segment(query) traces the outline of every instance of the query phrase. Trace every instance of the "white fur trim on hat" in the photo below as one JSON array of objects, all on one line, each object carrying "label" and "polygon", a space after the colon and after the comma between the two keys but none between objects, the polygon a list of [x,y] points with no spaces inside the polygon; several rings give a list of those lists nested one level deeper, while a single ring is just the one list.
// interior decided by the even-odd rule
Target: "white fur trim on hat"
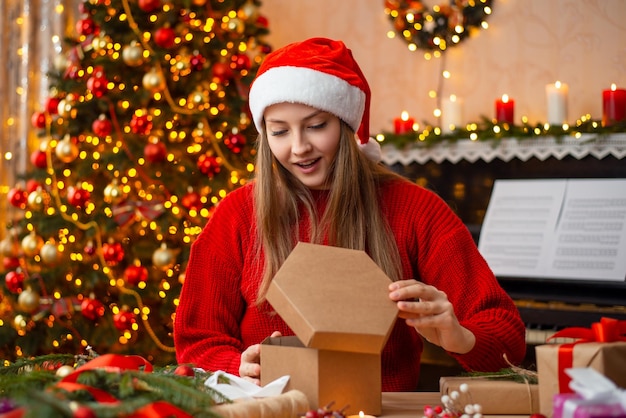
[{"label": "white fur trim on hat", "polygon": [[365,107],[366,95],[362,90],[340,78],[330,74],[304,67],[288,66],[282,66],[269,69],[258,77],[252,84],[249,96],[249,105],[257,130],[261,132],[265,109],[270,105],[287,102],[303,104],[334,114],[349,125],[354,131],[358,131]]}]

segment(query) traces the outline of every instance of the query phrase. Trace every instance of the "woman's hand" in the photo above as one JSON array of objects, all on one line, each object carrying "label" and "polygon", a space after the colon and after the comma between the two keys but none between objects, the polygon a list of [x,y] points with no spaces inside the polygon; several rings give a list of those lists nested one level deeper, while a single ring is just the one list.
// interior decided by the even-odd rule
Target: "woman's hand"
[{"label": "woman's hand", "polygon": [[399,317],[405,319],[406,323],[411,326],[428,341],[439,346],[448,351],[463,354],[468,352],[475,346],[475,336],[471,331],[461,326],[454,312],[454,308],[445,293],[432,286],[427,285],[414,280],[401,280],[389,285],[389,296],[391,300],[395,301],[400,312]]},{"label": "woman's hand", "polygon": [[[260,385],[260,375],[261,371],[260,358],[260,354],[261,344],[254,344],[241,353],[241,360],[239,370],[240,377],[257,385]],[[281,332],[275,331],[269,336],[272,338],[281,336]]]}]

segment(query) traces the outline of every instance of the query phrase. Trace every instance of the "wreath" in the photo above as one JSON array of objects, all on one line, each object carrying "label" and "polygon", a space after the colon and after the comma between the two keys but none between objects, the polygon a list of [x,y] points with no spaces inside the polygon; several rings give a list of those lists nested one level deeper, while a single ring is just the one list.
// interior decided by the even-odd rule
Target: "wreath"
[{"label": "wreath", "polygon": [[385,12],[392,21],[395,31],[407,42],[409,49],[414,50],[418,49],[443,52],[448,48],[459,44],[481,28],[487,28],[486,19],[491,13],[493,0],[450,0],[449,4],[435,5],[430,9],[424,5],[422,1],[416,0],[411,1],[401,0],[385,0]]}]

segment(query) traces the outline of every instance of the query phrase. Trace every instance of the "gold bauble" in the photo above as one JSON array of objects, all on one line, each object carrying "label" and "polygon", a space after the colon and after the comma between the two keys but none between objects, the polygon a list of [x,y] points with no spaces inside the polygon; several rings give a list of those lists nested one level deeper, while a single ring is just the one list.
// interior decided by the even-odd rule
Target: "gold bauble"
[{"label": "gold bauble", "polygon": [[145,74],[142,80],[143,85],[147,90],[154,91],[162,90],[165,85],[165,81],[162,75],[156,68],[152,68],[150,71]]},{"label": "gold bauble", "polygon": [[43,262],[49,265],[52,265],[57,263],[59,259],[59,251],[57,245],[53,243],[49,242],[43,245],[40,250],[40,256]]},{"label": "gold bauble", "polygon": [[27,199],[28,205],[32,210],[36,211],[40,211],[44,208],[46,203],[47,197],[46,193],[40,188],[37,189],[29,194]]},{"label": "gold bauble", "polygon": [[58,368],[55,372],[56,376],[63,378],[67,376],[75,371],[75,368],[69,365],[63,365]]},{"label": "gold bauble", "polygon": [[57,54],[59,55],[55,55],[53,63],[55,69],[60,72],[64,72],[68,67],[69,63],[69,61],[65,54]]},{"label": "gold bauble", "polygon": [[251,1],[249,1],[241,7],[238,13],[239,16],[244,19],[248,20],[255,19],[258,15],[258,7]]},{"label": "gold bauble", "polygon": [[130,66],[139,66],[144,63],[144,58],[143,53],[144,51],[140,44],[133,40],[130,45],[124,47],[122,51],[122,58],[125,63]]},{"label": "gold bauble", "polygon": [[15,240],[8,236],[0,242],[0,255],[7,257],[16,257],[19,251],[19,246]]},{"label": "gold bauble", "polygon": [[116,204],[121,202],[126,198],[126,194],[124,193],[123,188],[119,185],[117,181],[114,181],[106,186],[104,190],[104,198],[105,202],[112,204]]},{"label": "gold bauble", "polygon": [[22,315],[15,315],[13,323],[14,327],[18,332],[23,331],[21,332],[26,331],[28,323],[27,319]]},{"label": "gold bauble", "polygon": [[57,144],[55,151],[56,155],[62,162],[66,163],[70,163],[75,160],[78,156],[79,152],[78,147],[70,140],[69,136],[67,136]]},{"label": "gold bauble", "polygon": [[244,30],[245,30],[245,26],[244,22],[240,19],[235,17],[235,18],[230,19],[225,25],[227,30],[235,32],[238,34],[243,34]]},{"label": "gold bauble", "polygon": [[63,99],[59,101],[59,103],[57,109],[59,116],[64,117],[69,117],[73,108],[73,105],[71,101],[66,99]]},{"label": "gold bauble", "polygon": [[174,251],[168,248],[166,244],[162,244],[160,248],[154,251],[152,258],[152,261],[155,266],[163,270],[166,270],[174,265],[175,259],[176,259]]},{"label": "gold bauble", "polygon": [[23,311],[30,314],[34,312],[39,308],[40,304],[40,295],[36,292],[29,288],[27,288],[21,292],[17,299],[18,307]]},{"label": "gold bauble", "polygon": [[38,253],[40,249],[43,245],[43,239],[33,232],[23,238],[21,242],[21,246],[26,256],[32,257]]},{"label": "gold bauble", "polygon": [[101,50],[106,49],[107,43],[107,39],[103,36],[97,36],[93,38],[92,42],[92,46],[94,51],[97,52]]}]

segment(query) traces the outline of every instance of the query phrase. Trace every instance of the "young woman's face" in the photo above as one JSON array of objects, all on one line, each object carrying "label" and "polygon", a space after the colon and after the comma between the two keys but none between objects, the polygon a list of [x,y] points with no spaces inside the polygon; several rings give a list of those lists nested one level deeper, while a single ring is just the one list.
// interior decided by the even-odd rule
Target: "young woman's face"
[{"label": "young woman's face", "polygon": [[294,103],[280,103],[267,107],[264,114],[266,128],[266,132],[270,149],[280,164],[310,189],[323,189],[327,187],[326,180],[339,146],[340,134],[340,119],[331,114],[306,105]]}]

